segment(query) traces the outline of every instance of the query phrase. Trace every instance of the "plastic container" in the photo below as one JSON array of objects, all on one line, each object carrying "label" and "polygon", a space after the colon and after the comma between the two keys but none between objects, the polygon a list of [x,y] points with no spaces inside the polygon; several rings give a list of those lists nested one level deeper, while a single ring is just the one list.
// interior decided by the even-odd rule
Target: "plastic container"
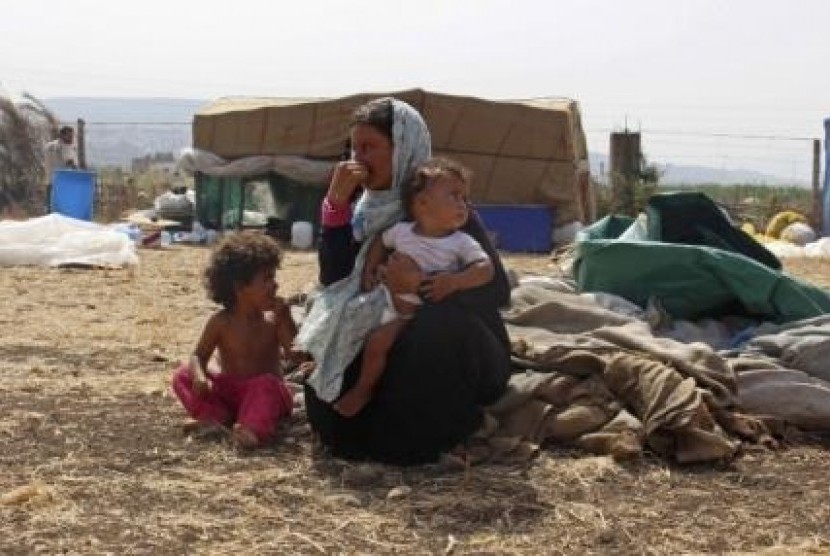
[{"label": "plastic container", "polygon": [[623,241],[642,241],[648,239],[648,218],[646,213],[640,212],[634,221],[617,239]]},{"label": "plastic container", "polygon": [[553,217],[553,209],[547,205],[506,205],[486,204],[475,206],[476,210],[481,218],[497,249],[512,252],[550,252],[552,248]]},{"label": "plastic container", "polygon": [[198,244],[206,244],[206,231],[204,227],[198,222],[194,222],[190,234],[190,242]]},{"label": "plastic container", "polygon": [[96,176],[94,172],[78,170],[67,170],[63,169],[54,171],[52,178],[52,185],[50,203],[50,212],[54,212],[77,219],[91,221],[93,217],[93,206],[96,184]]},{"label": "plastic container", "polygon": [[291,246],[294,248],[303,250],[312,248],[313,242],[313,227],[311,223],[306,221],[297,221],[292,224],[291,229]]}]

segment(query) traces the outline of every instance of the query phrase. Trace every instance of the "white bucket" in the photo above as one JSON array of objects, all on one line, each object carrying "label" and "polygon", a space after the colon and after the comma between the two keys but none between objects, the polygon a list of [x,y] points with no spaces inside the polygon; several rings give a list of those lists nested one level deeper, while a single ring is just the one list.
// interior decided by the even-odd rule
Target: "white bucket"
[{"label": "white bucket", "polygon": [[297,221],[292,224],[291,231],[291,244],[293,248],[300,249],[310,249],[313,244],[313,227],[311,223],[306,221]]},{"label": "white bucket", "polygon": [[171,233],[167,231],[162,231],[160,234],[160,243],[161,247],[170,247],[173,242],[173,237]]}]

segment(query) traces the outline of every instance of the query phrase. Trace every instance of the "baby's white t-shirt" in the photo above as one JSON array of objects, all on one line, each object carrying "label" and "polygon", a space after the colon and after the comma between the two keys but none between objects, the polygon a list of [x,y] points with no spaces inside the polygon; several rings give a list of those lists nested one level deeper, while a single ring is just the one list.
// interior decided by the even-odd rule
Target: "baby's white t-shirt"
[{"label": "baby's white t-shirt", "polygon": [[460,231],[456,231],[447,236],[439,237],[428,237],[419,235],[414,232],[414,222],[399,222],[383,232],[382,239],[384,246],[403,253],[413,258],[425,274],[432,274],[438,272],[456,272],[476,262],[489,259],[487,254],[479,243],[472,236]]}]

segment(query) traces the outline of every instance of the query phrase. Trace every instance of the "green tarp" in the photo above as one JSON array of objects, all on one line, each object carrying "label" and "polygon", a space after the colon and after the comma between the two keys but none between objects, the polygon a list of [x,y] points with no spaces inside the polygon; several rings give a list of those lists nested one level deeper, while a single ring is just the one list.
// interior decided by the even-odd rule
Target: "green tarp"
[{"label": "green tarp", "polygon": [[[640,227],[640,234],[632,234],[627,231],[635,221],[629,217],[609,216],[582,231],[577,239],[577,255],[574,272],[581,291],[614,293],[644,307],[652,297],[657,298],[672,317],[691,320],[729,315],[747,316],[779,322],[786,322],[830,313],[830,293],[770,267],[778,262],[759,244],[747,244],[741,231],[730,226],[712,225],[699,226],[709,216],[683,224],[676,221],[683,203],[683,197],[668,199],[657,195],[648,207],[649,225]],[[672,206],[673,226],[679,229],[702,229],[700,242],[709,245],[695,245],[666,242],[661,236],[661,228],[654,223],[668,216],[663,207]],[[700,207],[699,198],[687,197],[695,206]],[[621,235],[639,237],[644,239],[616,239]],[[728,223],[719,210],[713,221],[721,218]]]}]

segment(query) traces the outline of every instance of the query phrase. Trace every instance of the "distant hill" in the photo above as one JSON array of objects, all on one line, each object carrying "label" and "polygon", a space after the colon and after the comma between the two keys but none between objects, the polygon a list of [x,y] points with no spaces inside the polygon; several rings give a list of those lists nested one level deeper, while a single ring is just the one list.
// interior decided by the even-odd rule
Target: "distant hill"
[{"label": "distant hill", "polygon": [[[111,98],[61,97],[45,99],[45,104],[58,115],[61,120],[70,123],[82,117],[87,123],[87,161],[92,166],[117,166],[128,167],[132,159],[160,152],[178,152],[183,148],[191,145],[191,125],[194,113],[209,101],[197,99],[147,98]],[[663,172],[660,183],[669,185],[709,183],[720,184],[744,183],[770,185],[792,185],[792,180],[749,170],[723,169],[666,163],[659,165]],[[601,179],[600,169],[609,170],[608,157],[602,154],[591,153],[590,160],[592,174]]]},{"label": "distant hill", "polygon": [[147,98],[108,98],[63,97],[44,100],[45,104],[65,122],[73,123],[80,117],[86,121],[87,162],[93,166],[116,166],[129,167],[131,159],[159,152],[177,152],[191,144],[191,124],[194,113],[207,101],[192,99]]},{"label": "distant hill", "polygon": [[741,169],[721,169],[702,166],[667,164],[663,165],[657,164],[662,173],[660,183],[670,185],[699,184],[707,183],[718,184],[746,184],[776,186],[808,186],[807,182],[802,182],[756,171]]},{"label": "distant hill", "polygon": [[[661,173],[659,183],[663,185],[720,184],[746,184],[776,186],[808,186],[807,182],[795,182],[791,179],[746,169],[726,169],[692,165],[682,165],[656,162]],[[592,174],[602,181],[607,181],[610,164],[607,155],[591,153],[589,159]],[[601,171],[606,173],[605,177],[601,175]]]}]

